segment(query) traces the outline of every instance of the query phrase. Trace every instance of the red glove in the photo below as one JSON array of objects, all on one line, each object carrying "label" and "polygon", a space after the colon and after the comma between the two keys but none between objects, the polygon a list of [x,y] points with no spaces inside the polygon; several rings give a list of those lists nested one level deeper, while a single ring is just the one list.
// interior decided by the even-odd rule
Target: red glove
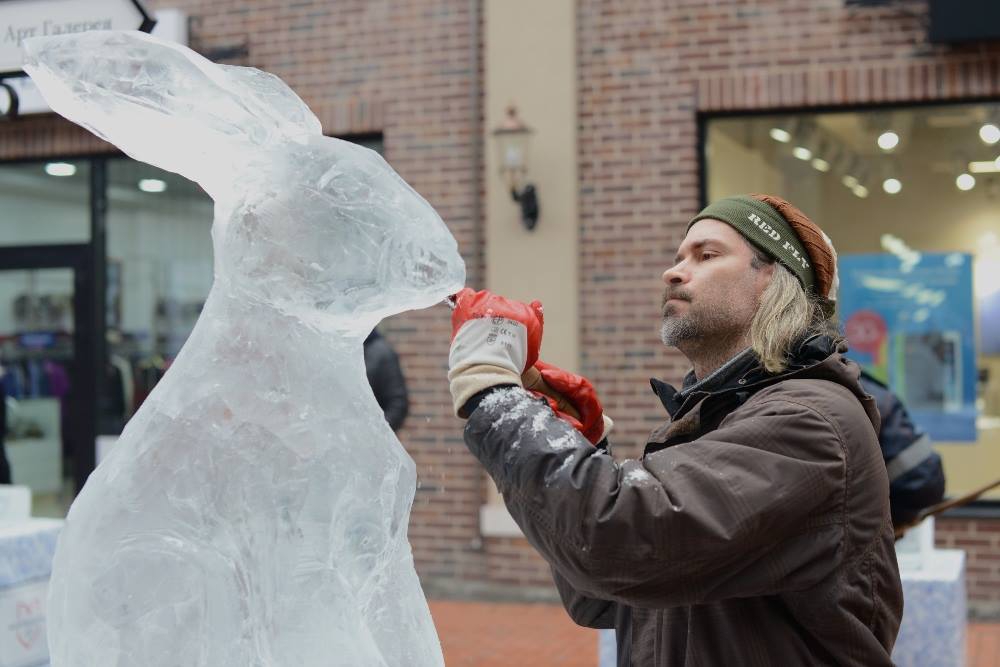
[{"label": "red glove", "polygon": [[470,397],[483,389],[501,384],[522,384],[520,375],[537,361],[543,332],[542,306],[537,300],[529,304],[504,298],[484,290],[479,292],[466,288],[455,295],[452,317],[452,333],[448,375],[456,414],[463,416],[460,411]]},{"label": "red glove", "polygon": [[[517,369],[518,373],[531,366],[537,361],[543,330],[542,304],[536,300],[528,304],[498,296],[486,290],[477,292],[466,287],[454,296],[455,308],[452,313],[452,345],[463,328],[463,336],[492,347],[504,350],[515,366],[524,365]],[[479,341],[478,332],[474,337],[471,330],[482,330],[483,340]]]},{"label": "red glove", "polygon": [[579,420],[562,409],[556,399],[541,392],[535,391],[531,392],[545,398],[558,416],[568,422],[583,434],[591,443],[597,445],[603,438],[611,421],[605,419],[602,406],[591,382],[582,376],[574,374],[539,360],[534,365],[549,388],[554,390],[573,406],[580,416]]}]

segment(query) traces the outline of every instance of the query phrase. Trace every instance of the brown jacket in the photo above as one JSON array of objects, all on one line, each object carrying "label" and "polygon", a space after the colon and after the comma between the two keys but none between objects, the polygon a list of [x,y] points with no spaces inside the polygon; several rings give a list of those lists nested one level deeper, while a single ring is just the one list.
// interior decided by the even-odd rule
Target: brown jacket
[{"label": "brown jacket", "polygon": [[877,411],[858,383],[859,368],[835,351],[831,340],[821,337],[803,345],[791,370],[779,376],[768,375],[754,363],[734,368],[722,383],[662,398],[674,418],[653,432],[643,459],[616,463],[520,388],[494,389],[476,404],[465,430],[466,443],[496,481],[509,510],[530,542],[551,563],[567,612],[582,626],[617,629],[620,666],[695,666],[891,665],[890,655],[901,618],[902,597],[888,508],[888,480],[876,437]]}]

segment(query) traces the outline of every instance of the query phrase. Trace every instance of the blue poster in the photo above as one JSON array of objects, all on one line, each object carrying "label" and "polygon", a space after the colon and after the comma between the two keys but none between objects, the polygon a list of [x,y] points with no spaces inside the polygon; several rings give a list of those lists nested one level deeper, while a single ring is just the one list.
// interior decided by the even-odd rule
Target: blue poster
[{"label": "blue poster", "polygon": [[916,423],[936,441],[971,442],[976,441],[976,415],[975,402],[976,380],[972,268],[972,256],[964,253],[913,253],[901,257],[893,254],[844,255],[839,260],[840,288],[838,297],[841,319],[850,347],[848,355],[889,386],[902,400]]}]

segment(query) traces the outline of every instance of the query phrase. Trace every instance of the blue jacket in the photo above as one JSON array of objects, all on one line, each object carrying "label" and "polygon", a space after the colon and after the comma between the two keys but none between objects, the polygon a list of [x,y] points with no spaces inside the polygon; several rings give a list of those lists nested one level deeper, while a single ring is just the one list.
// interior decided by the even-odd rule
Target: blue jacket
[{"label": "blue jacket", "polygon": [[914,424],[902,403],[887,387],[864,371],[861,377],[861,385],[875,400],[880,416],[879,442],[886,463],[890,486],[890,509],[894,525],[899,526],[916,518],[920,511],[941,501],[945,490],[945,480],[940,456],[932,449],[930,437]]}]

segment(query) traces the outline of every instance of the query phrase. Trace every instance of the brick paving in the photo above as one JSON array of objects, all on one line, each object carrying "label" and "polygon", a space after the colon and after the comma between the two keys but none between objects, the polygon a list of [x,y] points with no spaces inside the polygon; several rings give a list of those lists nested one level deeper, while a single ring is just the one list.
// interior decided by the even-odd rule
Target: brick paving
[{"label": "brick paving", "polygon": [[446,665],[452,667],[597,667],[597,638],[596,631],[576,626],[559,606],[546,604],[485,603],[449,601],[430,601],[430,607],[444,650]]},{"label": "brick paving", "polygon": [[968,627],[968,667],[1000,667],[1000,623],[970,623]]},{"label": "brick paving", "polygon": [[[597,637],[595,631],[579,627],[572,623],[559,606],[546,604],[485,603],[435,600],[429,603],[443,647],[447,667],[597,667]],[[970,623],[968,627],[968,667],[1000,667],[1000,623]]]}]

